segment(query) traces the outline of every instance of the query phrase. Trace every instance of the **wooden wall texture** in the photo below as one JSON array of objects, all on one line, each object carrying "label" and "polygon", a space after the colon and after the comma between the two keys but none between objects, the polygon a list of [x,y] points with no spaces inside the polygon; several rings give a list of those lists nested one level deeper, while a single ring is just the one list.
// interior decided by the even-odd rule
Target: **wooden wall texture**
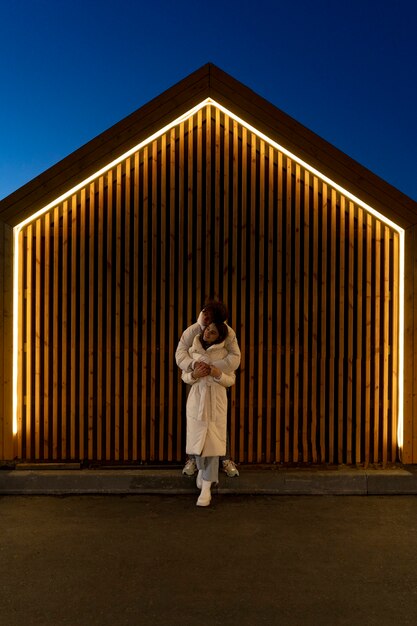
[{"label": "wooden wall texture", "polygon": [[184,458],[186,388],[175,365],[174,352],[182,330],[195,320],[207,295],[222,297],[230,309],[229,324],[236,330],[242,353],[242,364],[229,397],[231,455],[238,461],[248,463],[388,463],[397,459],[398,286],[399,234],[346,197],[213,106],[208,105],[188,120],[172,129],[27,226],[20,233],[19,359],[18,458],[43,461],[78,460],[107,463],[178,462]]}]

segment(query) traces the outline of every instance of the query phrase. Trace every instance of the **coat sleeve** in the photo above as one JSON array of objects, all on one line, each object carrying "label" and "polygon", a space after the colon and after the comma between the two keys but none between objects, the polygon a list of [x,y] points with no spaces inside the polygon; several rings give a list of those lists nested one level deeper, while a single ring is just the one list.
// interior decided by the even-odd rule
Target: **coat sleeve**
[{"label": "coat sleeve", "polygon": [[188,327],[183,333],[179,341],[175,354],[176,363],[181,370],[185,372],[191,372],[193,360],[189,353],[189,350],[192,345],[194,337],[200,332],[200,327],[198,323],[196,323]]},{"label": "coat sleeve", "polygon": [[212,363],[215,367],[218,367],[221,371],[225,372],[229,372],[234,371],[239,367],[241,358],[241,353],[238,344],[237,340],[236,335],[232,328],[228,327],[229,329],[228,335],[225,341],[225,347],[228,351],[228,355],[223,359],[216,361]]},{"label": "coat sleeve", "polygon": [[192,376],[192,372],[185,372],[183,371],[181,375],[182,380],[186,383],[192,385],[197,382],[198,379],[194,379]]},{"label": "coat sleeve", "polygon": [[235,384],[236,377],[234,372],[228,373],[222,372],[220,379],[218,379],[214,378],[213,380],[219,384],[225,387],[230,387]]}]

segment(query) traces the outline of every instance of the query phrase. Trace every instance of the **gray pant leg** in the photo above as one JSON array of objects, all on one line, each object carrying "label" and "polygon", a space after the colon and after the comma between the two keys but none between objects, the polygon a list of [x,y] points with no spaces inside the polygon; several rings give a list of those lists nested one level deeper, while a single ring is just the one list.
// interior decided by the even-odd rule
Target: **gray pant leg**
[{"label": "gray pant leg", "polygon": [[202,476],[203,480],[218,483],[219,465],[219,456],[207,457],[195,456],[196,463],[198,470],[202,470],[203,472]]}]

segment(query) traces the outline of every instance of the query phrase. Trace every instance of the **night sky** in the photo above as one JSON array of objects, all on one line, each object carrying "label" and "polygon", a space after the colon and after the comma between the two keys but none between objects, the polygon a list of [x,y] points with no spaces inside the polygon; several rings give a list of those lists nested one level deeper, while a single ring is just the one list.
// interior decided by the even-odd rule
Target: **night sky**
[{"label": "night sky", "polygon": [[206,63],[213,63],[413,199],[417,200],[417,5],[416,0],[398,0],[394,3],[384,3],[379,0],[313,1],[286,2],[278,0],[203,2],[122,0],[0,0],[0,199],[6,196]]}]

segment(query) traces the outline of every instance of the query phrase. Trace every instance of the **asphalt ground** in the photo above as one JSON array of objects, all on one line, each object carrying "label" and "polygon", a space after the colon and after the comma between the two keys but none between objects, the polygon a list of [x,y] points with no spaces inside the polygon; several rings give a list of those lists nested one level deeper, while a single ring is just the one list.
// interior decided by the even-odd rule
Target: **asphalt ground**
[{"label": "asphalt ground", "polygon": [[196,507],[196,493],[175,495],[144,495],[0,496],[0,624],[6,626],[114,626],[263,625],[298,626],[381,625],[404,626],[417,624],[417,498],[413,496],[314,496],[236,495],[214,494],[211,507]]}]

